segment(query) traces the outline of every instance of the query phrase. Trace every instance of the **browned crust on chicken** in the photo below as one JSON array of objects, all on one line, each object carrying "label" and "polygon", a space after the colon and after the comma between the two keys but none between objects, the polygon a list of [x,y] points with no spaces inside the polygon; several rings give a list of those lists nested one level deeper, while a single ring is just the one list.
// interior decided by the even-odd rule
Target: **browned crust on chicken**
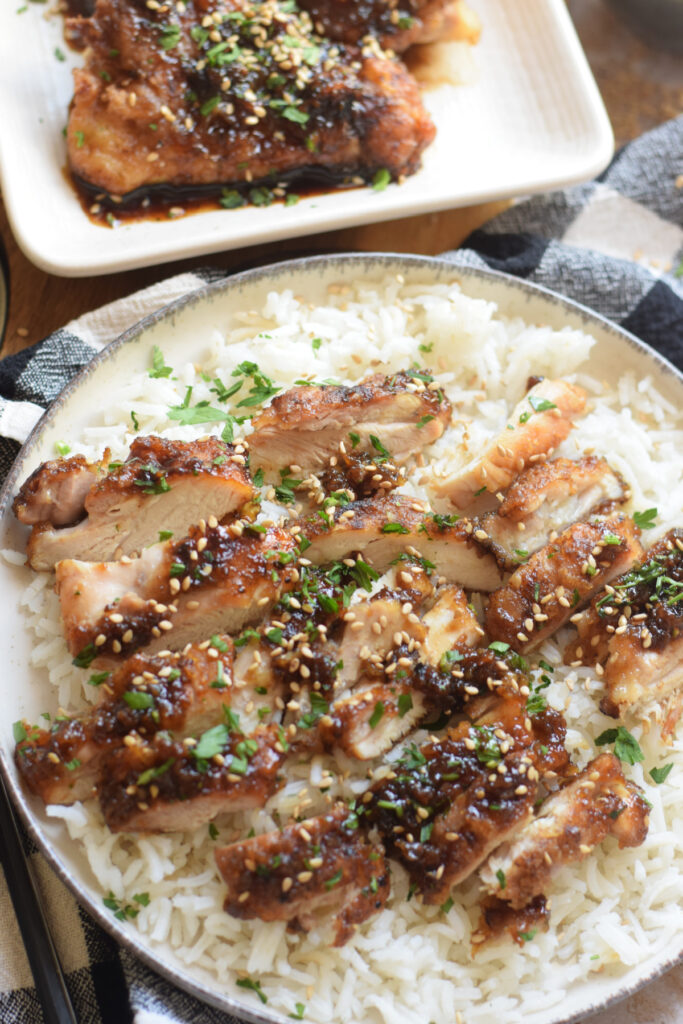
[{"label": "browned crust on chicken", "polygon": [[663,736],[669,737],[682,710],[676,696],[683,686],[683,528],[674,528],[648,550],[640,563],[595,595],[589,608],[575,620],[579,637],[566,648],[565,659],[566,663],[596,665],[604,681],[606,692],[600,704],[602,712],[618,718],[628,712],[656,710],[664,719]]},{"label": "browned crust on chicken", "polygon": [[448,477],[435,480],[429,487],[436,498],[448,498],[457,509],[470,510],[481,491],[492,495],[505,490],[524,469],[545,458],[567,437],[573,425],[572,417],[582,413],[585,406],[585,391],[562,380],[553,381],[543,379],[530,389],[525,397],[512,411],[508,425],[493,441],[488,448],[461,471]]},{"label": "browned crust on chicken", "polygon": [[216,863],[228,889],[224,909],[237,919],[286,920],[294,927],[307,930],[314,926],[318,912],[334,913],[334,946],[341,946],[349,939],[360,924],[383,908],[389,894],[389,877],[382,844],[370,844],[359,831],[357,819],[346,807],[338,805],[328,814],[286,826],[281,832],[272,832],[218,849],[215,853]]},{"label": "browned crust on chicken", "polygon": [[163,533],[182,537],[192,525],[211,516],[221,520],[245,505],[255,495],[242,449],[215,438],[186,442],[148,436],[135,439],[125,463],[100,461],[98,476],[84,498],[82,512],[87,517],[71,528],[55,529],[52,523],[45,521],[34,527],[27,546],[29,564],[35,569],[51,569],[56,562],[69,558],[102,561],[131,555],[159,539]]},{"label": "browned crust on chicken", "polygon": [[547,890],[552,875],[565,864],[582,860],[611,833],[617,837],[620,847],[641,845],[648,833],[649,809],[637,786],[625,779],[618,758],[612,754],[605,753],[598,756],[573,780],[542,804],[537,816],[511,842],[495,852],[481,873],[482,880],[490,893],[519,910]]},{"label": "browned crust on chicken", "polygon": [[366,36],[371,35],[378,39],[383,47],[402,53],[411,46],[446,39],[456,39],[474,43],[479,39],[480,23],[475,13],[461,0],[403,0],[399,3],[382,0],[302,0],[300,6],[308,11],[318,32],[348,44],[361,43]]},{"label": "browned crust on chicken", "polygon": [[309,472],[320,471],[338,451],[341,442],[343,450],[366,453],[377,462],[381,444],[393,463],[404,461],[417,451],[440,437],[450,420],[451,406],[441,390],[405,370],[388,376],[376,374],[352,386],[298,386],[275,396],[269,406],[253,421],[254,432],[249,438],[252,467],[271,471],[294,464]]},{"label": "browned crust on chicken", "polygon": [[13,513],[23,523],[33,526],[44,523],[60,526],[76,523],[84,514],[85,498],[109,459],[108,449],[101,463],[89,462],[82,454],[46,461],[36,468],[22,485],[13,502]]},{"label": "browned crust on chicken", "polygon": [[491,550],[502,568],[513,571],[520,562],[519,550],[524,551],[524,557],[534,553],[574,522],[594,514],[606,515],[629,498],[629,494],[622,479],[605,460],[596,456],[586,456],[575,461],[563,458],[534,464],[514,480],[497,510],[481,516],[476,523],[476,537],[483,546]]},{"label": "browned crust on chicken", "polygon": [[533,729],[543,716],[535,716],[528,730],[522,702],[514,698],[501,702],[502,716],[490,723],[473,725],[463,723],[447,734],[445,739],[410,748],[387,778],[373,786],[363,805],[364,823],[378,828],[389,854],[404,865],[427,904],[440,904],[446,899],[451,887],[469,875],[490,852],[531,816],[540,774],[535,766],[537,742]]},{"label": "browned crust on chicken", "polygon": [[99,705],[73,717],[59,716],[51,728],[28,728],[28,738],[16,746],[15,761],[25,784],[47,803],[67,804],[90,797],[96,788],[108,754],[114,747],[124,745],[127,736],[150,737],[160,730],[168,730],[181,737],[220,721],[232,678],[232,644],[228,637],[215,637],[221,651],[209,644],[187,649],[181,654],[169,652],[160,655],[136,654],[112,674],[93,674],[90,678],[104,698]]},{"label": "browned crust on chicken", "polygon": [[229,723],[208,730],[224,729],[209,749],[217,752],[201,756],[204,733],[195,741],[178,742],[168,732],[160,732],[149,740],[137,737],[135,742],[115,750],[108,758],[99,793],[104,819],[111,831],[167,832],[196,828],[223,812],[243,810],[263,806],[280,784],[278,772],[285,757],[286,741],[277,726],[261,727],[246,738],[227,718]]},{"label": "browned crust on chicken", "polygon": [[467,520],[447,521],[431,514],[420,502],[395,493],[387,496],[361,500],[302,517],[298,522],[303,534],[310,543],[305,556],[318,564],[340,560],[358,552],[381,574],[394,562],[406,562],[401,571],[408,577],[417,571],[436,572],[446,579],[471,589],[487,592],[499,585],[501,574],[491,555],[481,550],[473,536],[473,525]]},{"label": "browned crust on chicken", "polygon": [[361,760],[367,760],[377,757],[391,748],[405,735],[413,729],[425,712],[424,699],[407,684],[387,683],[376,683],[369,686],[360,686],[350,695],[335,702],[328,713],[321,718],[318,728],[318,734],[324,748],[329,749],[337,747],[351,757]]},{"label": "browned crust on chicken", "polygon": [[258,621],[275,601],[297,578],[292,556],[296,549],[296,540],[287,530],[273,526],[264,535],[246,528],[241,522],[226,527],[210,522],[193,528],[185,539],[155,545],[138,558],[97,564],[67,560],[57,564],[56,587],[59,596],[67,645],[79,664],[86,667],[95,659],[123,659],[142,646],[179,648],[188,642],[202,641],[207,632],[235,632],[250,622]]},{"label": "browned crust on chicken", "polygon": [[472,935],[472,949],[473,955],[487,943],[499,939],[506,933],[521,947],[531,940],[539,930],[548,931],[550,916],[550,909],[545,897],[541,894],[520,910],[493,896],[486,896],[480,901],[481,915],[476,928]]},{"label": "browned crust on chicken", "polygon": [[531,650],[563,625],[575,611],[598,591],[641,557],[642,549],[638,539],[639,531],[631,519],[623,516],[574,524],[515,571],[505,586],[491,595],[486,613],[486,628],[491,637],[523,651]]},{"label": "browned crust on chicken", "polygon": [[[417,85],[402,64],[387,57],[375,43],[371,49],[334,43],[314,32],[308,13],[286,10],[272,0],[248,7],[237,0],[189,0],[179,9],[151,9],[141,0],[98,0],[91,19],[69,23],[68,31],[88,41],[85,68],[74,71],[74,91],[67,133],[70,171],[93,188],[121,197],[157,185],[188,186],[238,184],[248,188],[259,181],[276,182],[297,173],[326,172],[341,179],[360,174],[370,177],[379,168],[387,168],[393,177],[416,171],[422,151],[436,132],[422,104]],[[211,33],[190,34],[215,13]]]}]

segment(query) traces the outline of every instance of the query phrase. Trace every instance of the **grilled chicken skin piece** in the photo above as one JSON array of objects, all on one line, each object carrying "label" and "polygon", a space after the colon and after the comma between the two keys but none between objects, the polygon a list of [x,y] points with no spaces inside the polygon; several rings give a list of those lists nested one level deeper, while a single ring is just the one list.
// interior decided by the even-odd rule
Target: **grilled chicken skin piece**
[{"label": "grilled chicken skin piece", "polygon": [[562,380],[553,381],[545,379],[533,386],[511,413],[508,424],[485,451],[456,474],[431,481],[429,488],[434,499],[447,499],[454,507],[472,512],[482,491],[486,492],[485,498],[505,490],[524,469],[546,458],[568,435],[573,425],[572,418],[583,412],[585,405],[585,391]]},{"label": "grilled chicken skin piece", "polygon": [[302,0],[300,6],[309,12],[317,32],[348,44],[362,42],[367,35],[375,37],[383,47],[400,54],[413,45],[448,39],[455,39],[475,43],[479,36],[480,24],[476,16],[466,4],[457,0],[405,0],[401,3],[393,3],[381,0]]},{"label": "grilled chicken skin piece", "polygon": [[526,728],[523,701],[512,699],[500,702],[507,712],[498,724],[461,724],[439,741],[409,746],[386,779],[372,786],[369,797],[363,797],[363,825],[377,828],[386,846],[388,856],[401,861],[427,904],[441,904],[448,896],[451,887],[472,873],[494,848],[531,818],[539,779],[536,742],[533,730],[541,715],[535,716],[529,732]]},{"label": "grilled chicken skin piece", "polygon": [[134,743],[116,749],[109,755],[99,789],[100,803],[105,821],[111,831],[170,832],[196,828],[223,812],[238,811],[263,806],[280,784],[278,771],[285,758],[284,734],[279,727],[271,725],[258,728],[247,737],[242,734],[239,724],[226,709],[226,722],[209,728],[196,739],[176,740],[167,732],[158,732],[148,740],[139,735]]},{"label": "grilled chicken skin piece", "polygon": [[190,647],[181,654],[168,652],[158,655],[136,654],[113,674],[95,672],[90,678],[104,696],[100,704],[75,716],[58,718],[51,729],[28,729],[28,738],[16,746],[15,759],[19,772],[31,791],[38,794],[47,803],[69,804],[92,795],[106,766],[107,755],[114,747],[121,746],[129,735],[150,736],[160,730],[170,730],[179,738],[207,728],[222,718],[222,709],[232,678],[232,644],[227,637],[215,637],[223,652],[207,645]]},{"label": "grilled chicken skin piece", "polygon": [[318,564],[341,560],[357,552],[379,573],[383,573],[396,560],[405,561],[404,573],[408,576],[420,568],[420,559],[427,559],[424,567],[430,573],[435,567],[440,575],[469,589],[488,592],[500,585],[502,577],[493,557],[479,547],[473,537],[473,526],[468,521],[433,515],[415,500],[398,494],[392,494],[386,497],[366,499],[328,509],[324,517],[317,513],[302,518],[297,522],[309,543],[305,557]]},{"label": "grilled chicken skin piece", "polygon": [[[94,190],[140,201],[152,186],[242,186],[248,194],[259,181],[273,183],[299,174],[324,173],[345,180],[357,174],[369,178],[384,167],[394,177],[417,170],[421,154],[436,132],[421,100],[418,86],[402,64],[384,54],[376,44],[370,49],[335,43],[315,33],[309,14],[268,0],[248,5],[236,0],[186,0],[181,9],[149,8],[143,0],[98,0],[92,18],[68,22],[68,32],[87,46],[85,67],[74,72],[74,92],[66,135],[71,173]],[[210,33],[201,31],[205,19],[212,18]]]},{"label": "grilled chicken skin piece", "polygon": [[481,516],[477,521],[476,537],[483,546],[491,550],[502,568],[512,572],[519,564],[521,551],[524,558],[538,551],[574,522],[587,518],[591,514],[608,514],[630,497],[622,479],[601,457],[587,456],[575,461],[563,458],[535,464],[515,479],[497,510]]},{"label": "grilled chicken skin piece", "polygon": [[597,757],[575,778],[562,789],[545,800],[536,817],[519,832],[512,840],[495,851],[479,874],[487,891],[519,910],[547,890],[552,875],[565,864],[581,860],[610,834],[615,834],[621,847],[641,845],[648,832],[649,808],[636,786],[625,779],[618,758],[612,754],[604,753]]},{"label": "grilled chicken skin piece", "polygon": [[109,462],[109,449],[104,453],[102,462],[89,462],[82,454],[47,461],[38,466],[21,486],[13,502],[13,512],[19,521],[28,525],[48,524],[54,526],[64,526],[76,523],[84,516],[85,498]]},{"label": "grilled chicken skin piece", "polygon": [[229,445],[215,438],[189,442],[175,441],[149,436],[135,439],[124,464],[102,461],[97,479],[84,497],[82,513],[87,517],[70,528],[57,529],[47,521],[35,526],[27,545],[28,562],[33,569],[51,570],[58,561],[70,558],[88,561],[108,561],[138,552],[164,535],[183,537],[191,526],[211,516],[221,520],[244,506],[254,495],[242,447]]},{"label": "grilled chicken skin piece", "polygon": [[389,895],[389,876],[382,845],[368,843],[358,828],[357,820],[346,807],[338,805],[325,815],[289,825],[280,831],[257,836],[216,850],[215,857],[218,868],[228,888],[224,909],[236,918],[289,921],[292,927],[309,931],[322,917],[333,915],[334,945],[341,946],[351,938],[357,927],[383,907]]},{"label": "grilled chicken skin piece", "polygon": [[609,518],[577,523],[570,527],[516,570],[503,587],[491,595],[486,612],[486,630],[492,638],[509,644],[522,652],[535,648],[567,621],[574,612],[606,584],[632,566],[642,556],[642,548],[638,539],[639,530],[629,518],[619,515]]},{"label": "grilled chicken skin piece", "polygon": [[274,526],[264,534],[249,531],[241,522],[223,527],[210,518],[209,523],[193,527],[185,539],[157,544],[145,550],[139,558],[93,564],[66,559],[56,566],[56,589],[59,596],[67,644],[79,667],[125,659],[139,647],[181,649],[187,642],[199,642],[212,633],[233,633],[264,616],[268,609],[298,578],[294,562],[297,540],[286,530]]},{"label": "grilled chicken skin piece", "polygon": [[274,397],[270,405],[253,421],[254,431],[249,438],[251,467],[271,473],[294,464],[307,472],[321,471],[343,442],[346,449],[377,454],[396,463],[402,462],[441,436],[450,419],[451,406],[441,391],[407,371],[385,376],[378,373],[352,386],[321,385],[295,387]]},{"label": "grilled chicken skin piece", "polygon": [[671,735],[681,712],[681,692],[683,688],[683,530],[675,527],[645,553],[641,563],[608,585],[594,597],[589,608],[577,620],[578,637],[565,651],[565,662],[597,666],[603,678],[606,692],[600,704],[603,713],[619,718],[627,713],[647,715],[653,711],[662,722],[662,736],[666,739]]}]

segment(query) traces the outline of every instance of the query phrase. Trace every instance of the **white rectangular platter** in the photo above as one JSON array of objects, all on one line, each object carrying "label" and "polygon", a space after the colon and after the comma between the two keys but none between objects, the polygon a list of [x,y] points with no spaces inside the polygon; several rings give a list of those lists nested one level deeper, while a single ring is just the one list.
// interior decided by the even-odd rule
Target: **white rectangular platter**
[{"label": "white rectangular platter", "polygon": [[83,58],[68,53],[62,37],[63,20],[42,3],[8,0],[0,5],[0,35],[4,62],[0,79],[0,169],[4,199],[15,238],[30,260],[48,272],[73,277],[107,273],[339,228],[371,223],[559,187],[589,178],[604,168],[613,151],[613,136],[606,113],[563,0],[470,0],[483,25],[482,38],[473,53],[474,68],[463,85],[442,84],[425,90],[424,100],[437,126],[437,139],[425,152],[422,170],[399,186],[394,183],[381,192],[368,187],[305,197],[297,205],[205,211],[173,220],[127,222],[112,229],[89,222],[66,175],[66,149],[63,134],[72,88],[70,68]]}]

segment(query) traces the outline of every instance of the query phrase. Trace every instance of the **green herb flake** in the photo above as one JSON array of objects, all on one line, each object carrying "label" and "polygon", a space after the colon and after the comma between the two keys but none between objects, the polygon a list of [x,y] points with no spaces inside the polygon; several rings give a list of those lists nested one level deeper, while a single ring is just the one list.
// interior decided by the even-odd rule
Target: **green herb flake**
[{"label": "green herb flake", "polygon": [[519,937],[526,943],[532,941],[537,933],[537,929],[534,928],[527,932],[520,932]]},{"label": "green herb flake", "polygon": [[372,188],[376,191],[380,192],[385,190],[391,181],[391,174],[386,168],[382,168],[375,173],[372,180]]},{"label": "green herb flake", "polygon": [[268,1000],[266,995],[263,992],[259,981],[255,981],[249,978],[243,978],[236,981],[237,986],[253,991],[258,997],[263,1004],[266,1004]]},{"label": "green herb flake", "polygon": [[500,889],[504,890],[506,886],[506,878],[505,874],[501,868],[496,871],[496,877],[499,883]]},{"label": "green herb flake", "polygon": [[166,365],[162,351],[158,345],[154,345],[152,355],[152,368],[148,374],[150,378],[168,378],[173,371],[171,367]]},{"label": "green herb flake", "polygon": [[375,729],[383,717],[385,708],[382,701],[378,701],[375,705],[372,715],[371,715],[368,723],[371,729]]},{"label": "green herb flake", "polygon": [[128,706],[134,710],[147,710],[155,705],[154,697],[150,694],[141,690],[124,691],[123,699]]},{"label": "green herb flake", "polygon": [[208,760],[217,754],[222,752],[228,740],[229,734],[228,726],[222,723],[204,732],[201,736],[196,746],[190,749],[193,755],[197,760]]},{"label": "green herb flake", "polygon": [[637,741],[629,731],[622,726],[606,730],[597,737],[595,742],[598,747],[608,744],[614,744],[614,753],[620,760],[632,765],[645,759]]},{"label": "green herb flake", "polygon": [[556,404],[547,399],[533,395],[529,395],[527,399],[535,412],[542,412],[551,410],[557,408]]},{"label": "green herb flake", "polygon": [[441,912],[445,914],[449,913],[452,908],[454,904],[453,898],[449,896],[440,906]]},{"label": "green herb flake", "polygon": [[397,522],[390,522],[383,525],[381,531],[383,533],[409,534],[409,529]]},{"label": "green herb flake", "polygon": [[650,775],[655,783],[659,785],[665,781],[673,767],[673,762],[661,767],[653,767],[649,772]]},{"label": "green herb flake", "polygon": [[332,877],[325,882],[325,887],[328,891],[335,887],[342,879],[343,875],[341,867]]},{"label": "green herb flake", "polygon": [[433,415],[427,415],[423,416],[416,424],[416,428],[420,429],[426,425],[429,422],[435,418]]},{"label": "green herb flake", "polygon": [[633,513],[633,520],[636,526],[642,529],[650,529],[654,528],[656,519],[658,514],[658,510],[655,506],[644,511],[637,511]]},{"label": "green herb flake", "polygon": [[299,1020],[303,1020],[305,1012],[305,1004],[298,1002],[295,1005],[295,1012],[288,1015],[289,1019]]},{"label": "green herb flake", "polygon": [[84,647],[72,660],[72,664],[76,667],[83,668],[88,668],[97,655],[97,651],[93,642],[91,642]]},{"label": "green herb flake", "polygon": [[19,743],[27,739],[27,733],[22,721],[19,720],[14,722],[12,728],[13,732],[13,736],[15,743]]},{"label": "green herb flake", "polygon": [[411,694],[407,693],[401,693],[398,698],[398,708],[399,718],[403,718],[413,707],[413,702]]},{"label": "green herb flake", "polygon": [[98,687],[104,683],[110,676],[112,672],[106,671],[102,671],[104,672],[95,673],[91,675],[87,681],[87,685]]}]

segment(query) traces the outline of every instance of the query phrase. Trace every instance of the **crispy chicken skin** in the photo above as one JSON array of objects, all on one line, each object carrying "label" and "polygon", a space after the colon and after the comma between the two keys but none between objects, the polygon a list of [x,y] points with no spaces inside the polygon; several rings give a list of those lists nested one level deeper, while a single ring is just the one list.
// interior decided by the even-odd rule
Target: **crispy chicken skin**
[{"label": "crispy chicken skin", "polygon": [[111,831],[168,832],[196,828],[223,812],[243,810],[262,806],[280,785],[278,773],[285,756],[280,730],[275,725],[263,726],[246,738],[228,716],[227,723],[212,727],[195,741],[178,741],[167,732],[157,732],[149,741],[138,735],[135,742],[115,749],[109,757],[99,790],[100,803],[105,820]]},{"label": "crispy chicken skin", "polygon": [[320,34],[349,44],[361,42],[368,34],[377,38],[382,46],[400,54],[410,46],[445,39],[455,39],[477,42],[480,29],[476,15],[460,0],[381,0],[301,0],[300,6],[309,12],[316,29]]},{"label": "crispy chicken skin", "polygon": [[618,759],[614,754],[605,753],[600,755],[562,789],[545,800],[536,817],[517,834],[512,841],[494,852],[479,875],[487,891],[517,909],[521,909],[547,890],[552,875],[564,864],[581,860],[610,833],[615,835],[621,847],[641,845],[648,832],[649,810],[637,787],[625,779]]},{"label": "crispy chicken skin", "polygon": [[500,702],[502,713],[485,724],[462,723],[442,738],[419,747],[412,743],[387,777],[373,786],[363,804],[363,819],[367,827],[377,827],[389,856],[402,862],[427,904],[440,904],[447,898],[451,887],[466,878],[499,844],[531,818],[539,780],[534,729],[543,716],[534,716],[530,730],[526,730],[524,704],[520,699],[511,698]]},{"label": "crispy chicken skin", "polygon": [[380,374],[369,377],[354,386],[298,386],[274,397],[270,405],[253,422],[254,432],[249,438],[251,466],[272,473],[283,467],[297,465],[307,472],[316,472],[323,469],[342,443],[348,451],[366,452],[377,457],[378,443],[386,450],[390,461],[400,463],[441,436],[450,419],[451,407],[444,395],[407,371],[385,376]]},{"label": "crispy chicken skin", "polygon": [[491,496],[505,490],[525,468],[545,459],[568,435],[573,425],[572,418],[583,412],[585,405],[585,392],[581,388],[561,380],[553,381],[544,379],[533,386],[511,413],[508,424],[482,454],[478,454],[465,468],[450,476],[435,479],[429,486],[434,499],[446,499],[456,508],[471,512],[482,490]]},{"label": "crispy chicken skin", "polygon": [[[185,186],[240,184],[249,188],[260,181],[276,182],[285,176],[318,170],[341,179],[360,174],[370,178],[379,169],[387,169],[394,178],[417,170],[422,152],[436,132],[422,104],[417,85],[401,63],[386,56],[377,45],[362,48],[334,43],[314,32],[309,15],[269,0],[248,4],[235,0],[189,0],[181,7],[151,9],[143,0],[98,0],[92,18],[70,23],[68,32],[88,44],[85,68],[74,71],[74,92],[66,135],[71,173],[96,190],[122,197],[158,185]],[[214,18],[210,33],[201,29],[205,18]]]},{"label": "crispy chicken skin", "polygon": [[216,850],[215,857],[218,868],[228,888],[224,909],[237,918],[288,921],[293,928],[311,930],[320,914],[334,914],[334,946],[341,946],[351,938],[357,927],[384,906],[389,893],[389,878],[382,845],[369,843],[358,829],[358,822],[345,806],[338,805],[325,815],[289,825],[280,831],[257,836]]},{"label": "crispy chicken skin", "polygon": [[92,795],[106,766],[107,756],[112,749],[123,744],[127,736],[150,736],[160,730],[170,730],[179,738],[201,731],[220,720],[232,674],[232,645],[228,638],[215,638],[224,652],[206,645],[190,647],[181,654],[168,652],[160,655],[136,654],[114,673],[93,674],[90,678],[104,698],[99,705],[72,717],[59,716],[51,729],[28,728],[28,738],[16,746],[15,760],[20,773],[29,788],[47,803],[69,804]]},{"label": "crispy chicken skin", "polygon": [[638,537],[639,530],[629,518],[619,515],[609,518],[577,523],[570,527],[516,570],[504,586],[491,595],[486,613],[486,630],[493,639],[509,644],[522,652],[531,650],[563,625],[575,611],[605,585],[629,568],[641,557],[642,550]]},{"label": "crispy chicken skin", "polygon": [[109,451],[104,452],[103,463],[89,462],[82,454],[48,461],[39,465],[21,486],[13,502],[13,512],[20,522],[32,526],[45,523],[54,526],[74,525],[84,515],[85,498],[103,471],[103,465],[109,462]]},{"label": "crispy chicken skin", "polygon": [[653,711],[662,724],[663,738],[670,736],[681,713],[681,692],[683,681],[683,529],[675,528],[648,550],[640,563],[596,594],[589,607],[576,622],[579,637],[566,648],[565,662],[596,665],[603,677],[606,692],[600,706],[603,713],[620,718],[627,712],[646,715]]},{"label": "crispy chicken skin", "polygon": [[235,632],[260,619],[296,578],[294,567],[284,561],[296,548],[295,538],[285,529],[273,526],[264,534],[246,531],[241,523],[223,526],[210,519],[208,525],[193,527],[185,539],[157,544],[145,550],[140,557],[116,562],[93,563],[65,560],[56,566],[56,589],[59,596],[67,646],[80,666],[125,658],[143,645],[154,651],[166,647],[179,650],[188,642],[199,642],[212,633]]},{"label": "crispy chicken skin", "polygon": [[382,574],[397,559],[406,563],[403,571],[408,575],[420,570],[420,559],[426,559],[429,573],[436,568],[442,576],[469,589],[488,592],[500,585],[502,576],[492,556],[481,549],[473,538],[473,526],[466,519],[448,523],[443,517],[435,516],[413,499],[395,493],[388,496],[361,500],[329,509],[324,517],[317,513],[301,517],[299,523],[303,534],[310,543],[305,556],[319,565],[348,557],[355,552],[361,552],[365,561]]},{"label": "crispy chicken skin", "polygon": [[[255,495],[248,471],[244,468],[242,451],[215,438],[186,442],[148,436],[134,439],[125,463],[113,463],[104,458],[98,465],[99,471],[90,489],[84,494],[82,508],[74,519],[84,517],[76,526],[58,528],[45,518],[33,530],[27,545],[29,563],[33,569],[51,570],[58,561],[69,558],[91,561],[107,561],[133,554],[159,539],[160,532],[182,538],[192,525],[211,516],[221,520],[243,507]],[[32,494],[39,505],[53,475],[53,463],[47,463],[39,471],[47,480]],[[73,470],[80,479],[83,470],[77,465]],[[61,471],[62,480],[68,469],[64,467]]]},{"label": "crispy chicken skin", "polygon": [[607,514],[629,498],[629,494],[621,478],[604,459],[592,455],[576,460],[562,458],[535,464],[515,479],[497,509],[478,518],[476,537],[481,544],[491,550],[502,568],[513,571],[520,562],[519,551],[533,554],[573,523],[594,514]]}]

